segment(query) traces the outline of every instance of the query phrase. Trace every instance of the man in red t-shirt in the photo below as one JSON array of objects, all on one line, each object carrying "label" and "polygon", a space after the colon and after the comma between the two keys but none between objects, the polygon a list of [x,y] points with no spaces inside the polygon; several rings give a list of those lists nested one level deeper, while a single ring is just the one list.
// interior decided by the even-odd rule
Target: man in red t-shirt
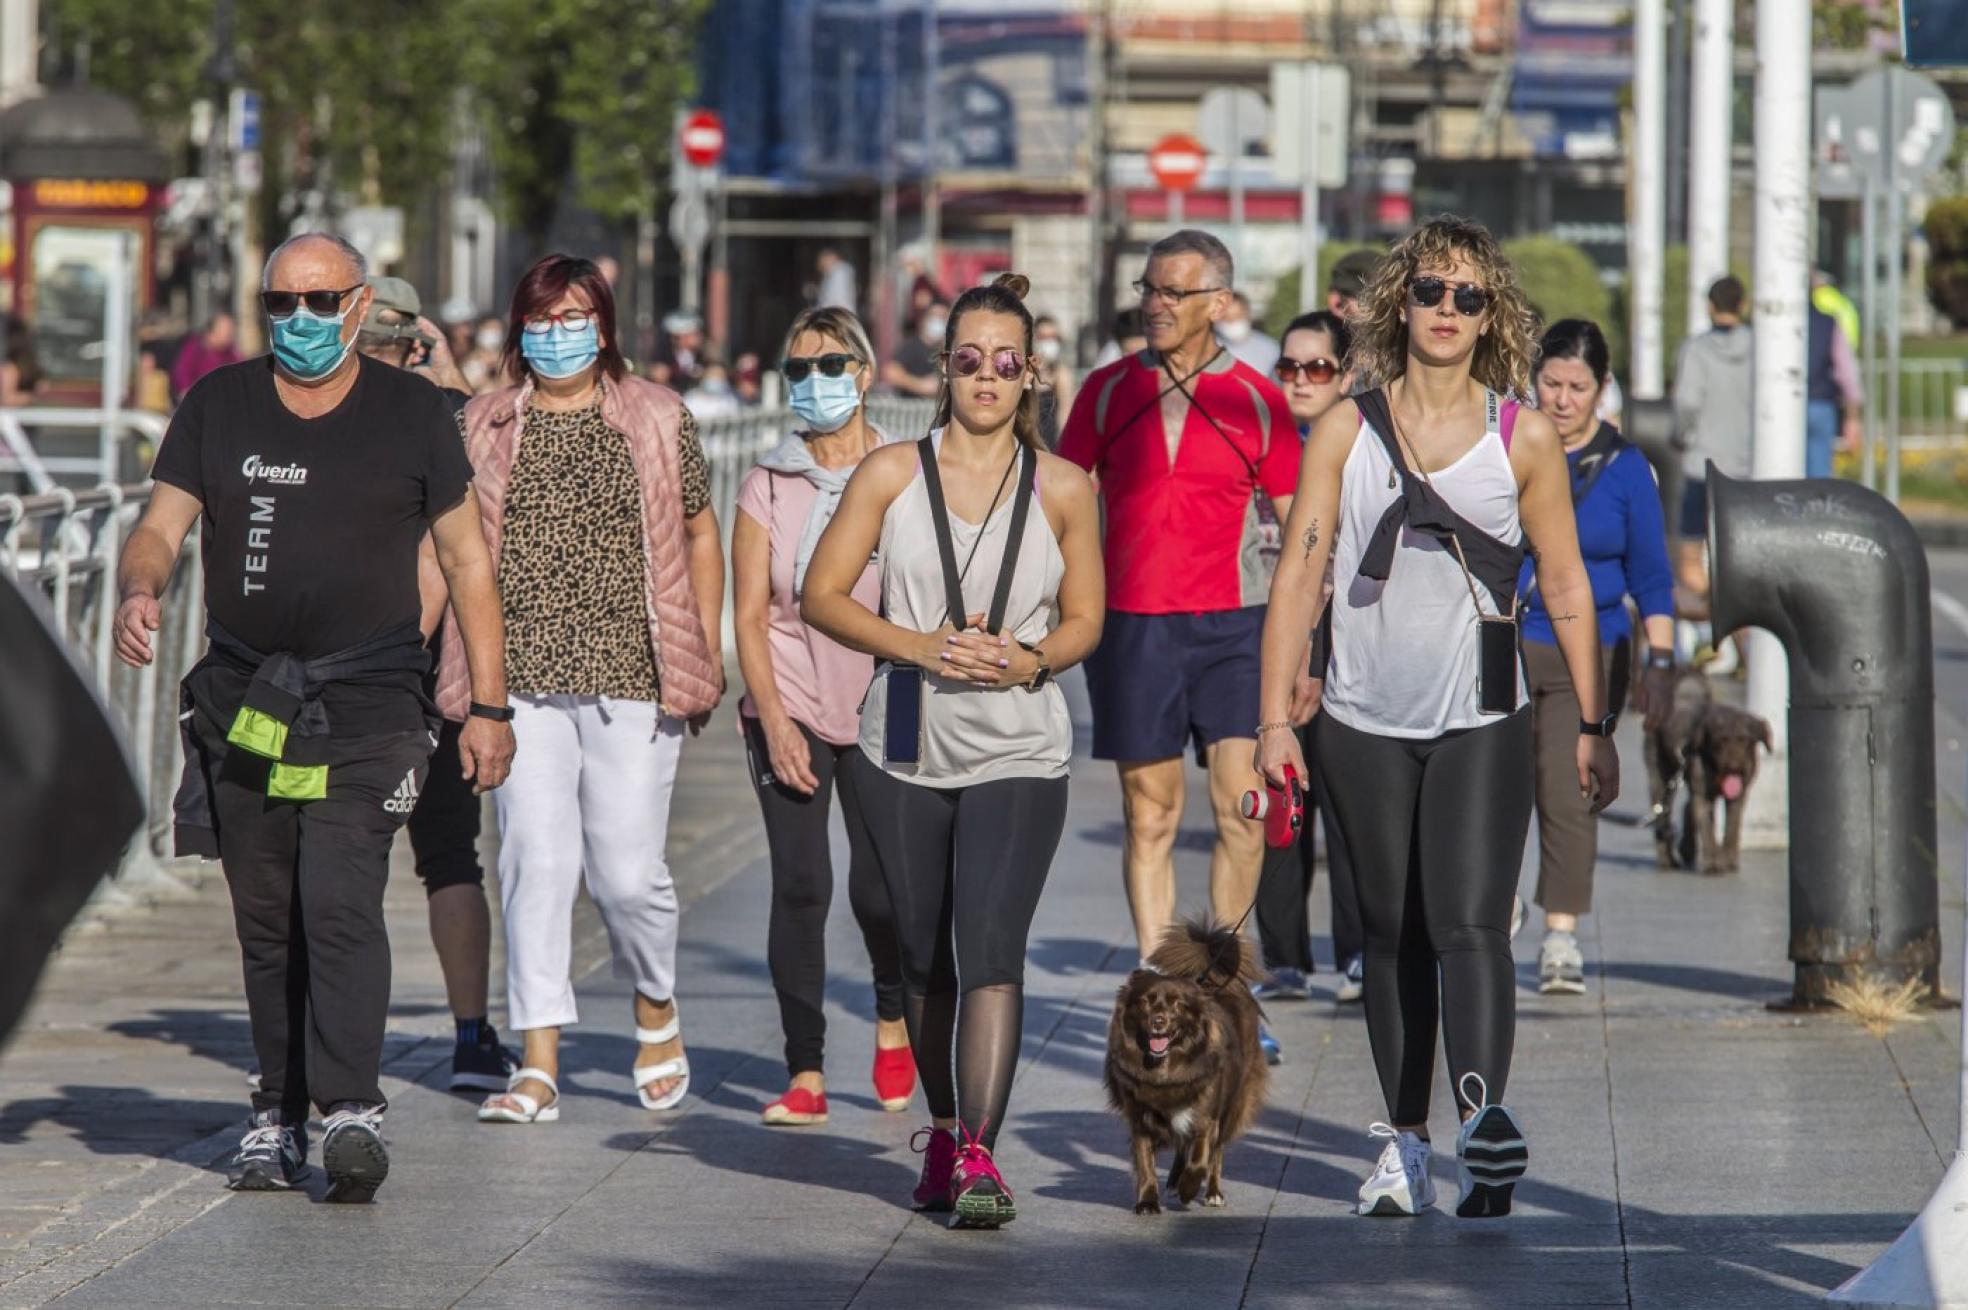
[{"label": "man in red t-shirt", "polygon": [[1253,785],[1260,642],[1277,533],[1266,511],[1283,523],[1296,482],[1301,450],[1289,406],[1274,384],[1221,348],[1212,330],[1231,305],[1234,265],[1225,245],[1206,232],[1183,229],[1154,244],[1139,291],[1149,349],[1097,370],[1081,386],[1057,452],[1097,474],[1106,511],[1105,552],[1109,608],[1102,643],[1086,665],[1094,715],[1094,755],[1118,763],[1125,808],[1124,876],[1142,955],[1151,952],[1175,916],[1173,844],[1184,803],[1183,752],[1192,743],[1208,766],[1217,837],[1210,869],[1214,916],[1228,925],[1242,920],[1255,895],[1262,854],[1262,831],[1239,814],[1239,797]]}]

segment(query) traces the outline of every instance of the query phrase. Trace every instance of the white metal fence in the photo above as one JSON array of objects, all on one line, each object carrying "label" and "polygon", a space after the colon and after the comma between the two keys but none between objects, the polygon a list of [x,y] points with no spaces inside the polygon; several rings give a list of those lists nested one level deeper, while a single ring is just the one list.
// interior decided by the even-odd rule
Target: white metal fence
[{"label": "white metal fence", "polygon": [[[59,488],[31,495],[0,495],[0,565],[49,603],[58,627],[93,679],[129,747],[145,797],[147,820],[145,838],[134,845],[115,896],[142,895],[173,883],[155,861],[169,854],[171,805],[183,760],[177,726],[177,684],[204,650],[202,580],[196,532],[186,541],[183,560],[162,600],[162,628],[154,637],[156,660],[142,671],[128,668],[114,657],[112,638],[117,599],[114,577],[119,550],[150,497],[150,484],[104,484],[81,490]],[[745,473],[798,422],[787,410],[757,410],[700,424],[716,511],[727,548],[738,487]],[[932,401],[884,400],[870,404],[875,421],[895,437],[915,437],[926,431],[933,412]],[[10,412],[0,410],[0,435],[5,433]],[[725,605],[728,650],[730,606]]]},{"label": "white metal fence", "polygon": [[0,495],[0,565],[47,602],[60,632],[91,675],[127,745],[145,798],[147,829],[126,857],[121,884],[107,892],[111,897],[136,897],[178,886],[156,863],[169,852],[171,805],[183,759],[177,729],[177,682],[204,648],[202,592],[196,536],[187,545],[185,560],[162,599],[162,627],[154,636],[156,659],[143,670],[130,669],[113,657],[112,628],[117,603],[114,576],[121,545],[148,500],[150,486],[105,484],[78,492],[64,488],[30,496]]}]

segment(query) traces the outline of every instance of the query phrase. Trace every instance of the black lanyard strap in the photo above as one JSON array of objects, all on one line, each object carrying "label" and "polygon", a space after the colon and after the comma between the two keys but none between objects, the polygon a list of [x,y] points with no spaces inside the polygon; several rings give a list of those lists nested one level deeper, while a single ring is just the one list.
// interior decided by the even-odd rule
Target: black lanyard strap
[{"label": "black lanyard strap", "polygon": [[[960,572],[956,562],[954,543],[933,440],[926,436],[917,444],[932,515],[946,591],[947,622],[961,630],[967,613],[962,593],[962,582],[995,512],[998,499],[995,495],[971,549],[971,557]],[[1018,468],[1018,483],[1013,499],[1009,530],[984,631],[994,635],[1001,630],[1030,506],[1036,472],[1036,454],[1023,444],[1006,471],[1009,477],[1013,467]]]}]

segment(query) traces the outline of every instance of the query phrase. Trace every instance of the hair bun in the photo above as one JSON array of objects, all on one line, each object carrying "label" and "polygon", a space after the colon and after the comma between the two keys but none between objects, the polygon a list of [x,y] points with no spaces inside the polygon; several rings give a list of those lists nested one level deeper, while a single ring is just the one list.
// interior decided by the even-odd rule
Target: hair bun
[{"label": "hair bun", "polygon": [[992,285],[1006,290],[1022,302],[1026,299],[1031,287],[1030,279],[1024,275],[1016,273],[1002,273],[994,279]]}]

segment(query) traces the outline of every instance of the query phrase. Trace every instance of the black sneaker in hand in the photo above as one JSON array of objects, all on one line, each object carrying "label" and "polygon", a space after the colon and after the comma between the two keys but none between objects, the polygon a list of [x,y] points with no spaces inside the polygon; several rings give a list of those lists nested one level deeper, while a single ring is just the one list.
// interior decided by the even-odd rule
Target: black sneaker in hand
[{"label": "black sneaker in hand", "polygon": [[448,1089],[452,1091],[474,1090],[496,1092],[507,1091],[511,1074],[520,1066],[514,1054],[499,1044],[495,1029],[488,1023],[481,1023],[479,1031],[479,1040],[475,1042],[459,1041],[455,1047]]},{"label": "black sneaker in hand", "polygon": [[254,1114],[249,1127],[228,1167],[228,1186],[231,1190],[252,1191],[288,1190],[297,1186],[310,1172],[307,1164],[308,1144],[305,1126],[284,1124],[279,1111],[261,1111]]}]

